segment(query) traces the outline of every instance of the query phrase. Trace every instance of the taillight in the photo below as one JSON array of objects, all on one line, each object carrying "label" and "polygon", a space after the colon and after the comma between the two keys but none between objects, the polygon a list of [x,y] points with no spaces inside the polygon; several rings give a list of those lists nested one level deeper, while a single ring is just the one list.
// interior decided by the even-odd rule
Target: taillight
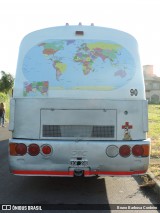
[{"label": "taillight", "polygon": [[132,150],[132,154],[137,157],[145,157],[149,156],[150,148],[148,144],[143,144],[145,145],[137,145],[133,146]]},{"label": "taillight", "polygon": [[27,146],[25,144],[21,143],[10,143],[9,145],[10,151],[10,155],[13,156],[18,156],[18,155],[22,156],[26,154],[27,152]]},{"label": "taillight", "polygon": [[137,157],[144,155],[143,154],[143,147],[142,149],[141,145],[135,145],[132,149],[132,154]]},{"label": "taillight", "polygon": [[32,156],[36,156],[40,153],[40,149],[38,145],[36,144],[30,144],[28,148],[28,154],[30,154]]},{"label": "taillight", "polygon": [[150,153],[150,146],[148,144],[144,144],[143,146],[142,144],[142,147],[144,151],[142,157],[148,157]]},{"label": "taillight", "polygon": [[42,154],[47,155],[51,154],[52,150],[52,148],[48,145],[43,145],[42,148]]},{"label": "taillight", "polygon": [[127,157],[130,156],[131,149],[130,148],[128,145],[122,145],[119,150],[119,154],[123,157]]},{"label": "taillight", "polygon": [[20,143],[16,145],[15,150],[18,156],[19,155],[25,155],[27,152],[27,146],[25,144],[21,143]]},{"label": "taillight", "polygon": [[9,151],[11,156],[16,156],[17,154],[15,148],[16,150],[17,143],[10,143],[9,146]]},{"label": "taillight", "polygon": [[106,153],[108,157],[116,157],[118,154],[123,157],[129,157],[131,154],[136,157],[148,157],[150,154],[150,145],[148,144],[137,145],[139,144],[135,145],[131,148],[131,147],[127,145],[122,145],[118,150],[118,147],[114,145],[111,145],[106,148]]},{"label": "taillight", "polygon": [[15,143],[10,143],[9,146],[9,154],[13,156],[16,156],[17,154],[15,149],[17,144]]},{"label": "taillight", "polygon": [[107,147],[106,152],[106,153],[108,157],[112,157],[112,158],[117,156],[119,154],[119,150],[117,146],[113,145],[111,145]]}]

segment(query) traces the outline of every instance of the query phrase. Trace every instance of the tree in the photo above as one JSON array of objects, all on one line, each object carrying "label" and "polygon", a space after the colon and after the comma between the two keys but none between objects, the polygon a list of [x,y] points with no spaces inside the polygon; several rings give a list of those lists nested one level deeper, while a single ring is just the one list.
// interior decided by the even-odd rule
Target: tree
[{"label": "tree", "polygon": [[7,74],[3,71],[1,71],[1,74],[2,76],[0,80],[0,92],[2,92],[6,94],[10,92],[12,90],[14,82],[14,79],[12,75],[11,74]]},{"label": "tree", "polygon": [[3,102],[5,102],[8,96],[6,96],[8,95],[0,92],[0,103]]}]

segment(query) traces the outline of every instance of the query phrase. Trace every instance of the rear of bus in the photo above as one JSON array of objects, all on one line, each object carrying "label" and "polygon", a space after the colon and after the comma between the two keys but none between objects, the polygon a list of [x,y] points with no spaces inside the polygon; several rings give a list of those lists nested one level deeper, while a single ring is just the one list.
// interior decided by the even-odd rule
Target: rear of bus
[{"label": "rear of bus", "polygon": [[20,46],[13,96],[11,101],[10,120],[9,128],[12,132],[12,137],[9,142],[9,152],[10,172],[16,175],[45,176],[82,176],[107,175],[116,176],[137,175],[146,173],[149,162],[150,140],[145,137],[148,129],[148,121],[147,102],[145,96],[144,81],[139,58],[138,47],[136,40],[130,35],[121,31],[107,28],[92,26],[81,26],[69,26],[55,27],[36,31],[27,35],[23,40]]}]

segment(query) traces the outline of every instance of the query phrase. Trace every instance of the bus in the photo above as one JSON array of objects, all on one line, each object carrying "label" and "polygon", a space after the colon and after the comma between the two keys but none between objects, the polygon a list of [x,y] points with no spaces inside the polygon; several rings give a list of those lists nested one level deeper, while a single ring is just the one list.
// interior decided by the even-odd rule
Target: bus
[{"label": "bus", "polygon": [[15,175],[32,176],[66,176],[70,177],[79,176],[89,177],[90,176],[128,176],[145,174],[148,168],[150,155],[150,139],[147,138],[148,124],[148,108],[145,93],[144,80],[140,60],[137,41],[133,36],[125,32],[119,30],[91,25],[90,26],[76,25],[67,25],[59,26],[35,31],[25,36],[20,45],[13,95],[11,102],[9,130],[12,131],[12,137],[9,141],[9,158],[10,172]]}]

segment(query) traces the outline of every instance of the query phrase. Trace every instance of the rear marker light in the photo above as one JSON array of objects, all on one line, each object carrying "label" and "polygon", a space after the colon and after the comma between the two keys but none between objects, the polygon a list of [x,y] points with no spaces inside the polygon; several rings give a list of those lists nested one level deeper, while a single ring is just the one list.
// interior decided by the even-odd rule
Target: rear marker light
[{"label": "rear marker light", "polygon": [[79,36],[83,36],[84,35],[84,31],[77,31],[76,30],[75,35]]},{"label": "rear marker light", "polygon": [[129,146],[128,145],[124,145],[122,146],[121,146],[119,150],[119,154],[123,157],[127,157],[130,156],[131,152],[131,150]]},{"label": "rear marker light", "polygon": [[40,153],[40,149],[38,145],[36,144],[30,144],[28,148],[28,154],[30,154],[32,156],[36,156]]},{"label": "rear marker light", "polygon": [[49,145],[46,145],[42,146],[42,154],[47,155],[51,154],[52,150],[52,149]]}]

